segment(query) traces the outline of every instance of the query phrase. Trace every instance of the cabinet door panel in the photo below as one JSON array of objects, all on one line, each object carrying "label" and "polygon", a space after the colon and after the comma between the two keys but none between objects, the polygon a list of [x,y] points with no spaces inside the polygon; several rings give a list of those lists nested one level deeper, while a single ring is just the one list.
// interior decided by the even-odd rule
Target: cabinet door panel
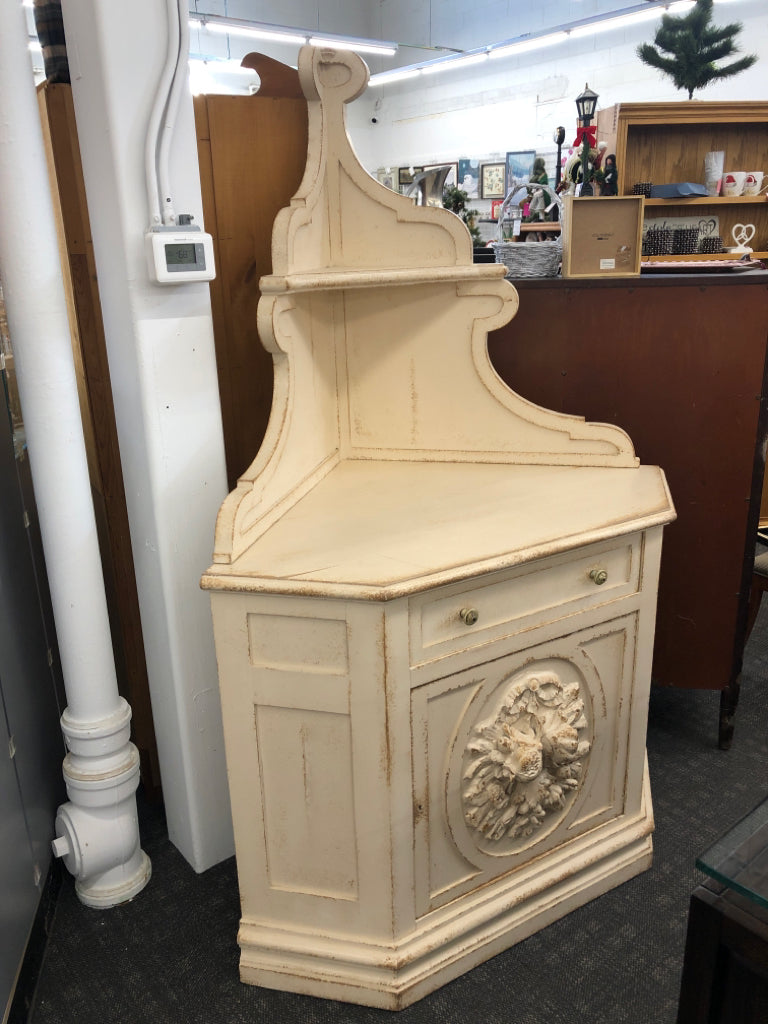
[{"label": "cabinet door panel", "polygon": [[[630,731],[630,711],[639,716],[648,691],[632,692],[638,616],[631,613],[422,685],[412,693],[416,839],[417,915],[422,915],[493,880],[519,871],[523,888],[537,885],[535,863],[541,854],[574,845],[580,850],[601,838],[618,819],[640,813],[643,763],[642,741]],[[630,744],[639,742],[641,748],[630,752]],[[629,770],[636,760],[641,770]]]}]

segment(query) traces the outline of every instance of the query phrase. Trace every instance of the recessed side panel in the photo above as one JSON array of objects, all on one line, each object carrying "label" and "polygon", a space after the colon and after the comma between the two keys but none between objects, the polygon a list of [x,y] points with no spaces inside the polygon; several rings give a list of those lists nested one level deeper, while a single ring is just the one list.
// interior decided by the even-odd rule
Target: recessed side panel
[{"label": "recessed side panel", "polygon": [[322,674],[345,674],[348,668],[347,624],[345,620],[300,617],[284,615],[250,613],[248,617],[248,637],[250,662],[254,667]]},{"label": "recessed side panel", "polygon": [[255,709],[264,820],[264,834],[269,888],[350,900],[357,900],[358,880],[353,792],[350,718],[345,715],[299,709],[260,706]]}]

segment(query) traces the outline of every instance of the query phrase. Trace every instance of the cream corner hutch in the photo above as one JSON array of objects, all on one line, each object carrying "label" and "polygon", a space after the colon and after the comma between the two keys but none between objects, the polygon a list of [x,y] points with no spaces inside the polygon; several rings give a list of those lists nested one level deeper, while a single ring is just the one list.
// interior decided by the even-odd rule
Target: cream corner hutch
[{"label": "cream corner hutch", "polygon": [[257,328],[275,364],[274,403],[267,436],[252,466],[222,505],[216,528],[214,563],[202,579],[212,601],[241,894],[240,977],[250,983],[397,1010],[650,865],[653,823],[644,744],[662,527],[675,516],[661,470],[640,465],[623,430],[552,412],[527,402],[499,380],[486,351],[487,332],[513,318],[519,300],[501,265],[473,264],[470,237],[451,212],[416,206],[373,180],[358,163],[344,129],[344,105],[364,91],[368,69],[352,54],[305,47],[298,66],[309,109],[309,159],[300,189],[274,222],[272,275],[262,278]]}]

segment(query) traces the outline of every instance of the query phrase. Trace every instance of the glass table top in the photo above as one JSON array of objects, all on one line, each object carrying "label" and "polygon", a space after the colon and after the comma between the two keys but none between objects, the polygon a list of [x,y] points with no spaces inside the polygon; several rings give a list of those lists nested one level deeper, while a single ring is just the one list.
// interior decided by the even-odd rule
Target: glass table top
[{"label": "glass table top", "polygon": [[696,859],[696,866],[701,870],[727,887],[746,896],[768,910],[768,800],[765,800],[739,822]]}]

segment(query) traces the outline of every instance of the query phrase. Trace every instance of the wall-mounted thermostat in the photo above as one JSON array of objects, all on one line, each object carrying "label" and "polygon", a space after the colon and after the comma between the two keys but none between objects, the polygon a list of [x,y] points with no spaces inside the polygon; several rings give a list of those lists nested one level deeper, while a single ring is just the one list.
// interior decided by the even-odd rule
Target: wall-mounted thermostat
[{"label": "wall-mounted thermostat", "polygon": [[209,281],[215,278],[215,271],[212,236],[195,227],[162,226],[151,229],[145,235],[146,249],[150,275],[155,282],[161,284],[176,284],[197,281]]}]

